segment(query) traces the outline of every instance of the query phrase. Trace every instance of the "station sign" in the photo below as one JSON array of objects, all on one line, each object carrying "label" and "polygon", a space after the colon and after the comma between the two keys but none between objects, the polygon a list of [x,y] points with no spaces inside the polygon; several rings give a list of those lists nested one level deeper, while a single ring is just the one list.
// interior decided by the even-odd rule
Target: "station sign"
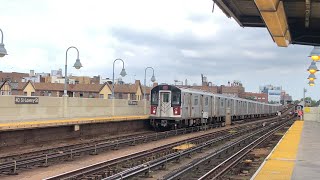
[{"label": "station sign", "polygon": [[128,105],[138,105],[138,101],[134,100],[129,100],[128,103]]},{"label": "station sign", "polygon": [[38,104],[39,102],[39,97],[15,97],[15,104]]}]

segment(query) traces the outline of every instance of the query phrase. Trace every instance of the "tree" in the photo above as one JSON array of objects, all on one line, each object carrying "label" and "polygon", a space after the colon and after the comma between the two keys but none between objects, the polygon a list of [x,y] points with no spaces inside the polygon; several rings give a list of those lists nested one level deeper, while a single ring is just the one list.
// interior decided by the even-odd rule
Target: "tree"
[{"label": "tree", "polygon": [[245,99],[252,100],[252,101],[256,101],[256,99],[252,96],[249,96],[245,97]]},{"label": "tree", "polygon": [[[305,98],[306,106],[310,105],[308,106],[314,107],[318,106],[317,103],[318,105],[318,101],[312,100],[312,98],[311,97],[307,97]],[[301,101],[303,101],[303,98],[301,98]]]},{"label": "tree", "polygon": [[294,104],[298,104],[302,101],[299,100],[296,100],[295,99]]}]

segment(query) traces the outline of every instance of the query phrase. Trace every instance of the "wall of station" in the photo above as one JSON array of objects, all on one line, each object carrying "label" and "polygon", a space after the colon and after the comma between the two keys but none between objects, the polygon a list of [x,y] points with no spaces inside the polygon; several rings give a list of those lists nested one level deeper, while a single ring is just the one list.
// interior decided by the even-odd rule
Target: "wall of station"
[{"label": "wall of station", "polygon": [[57,97],[30,97],[4,96],[0,96],[0,123],[13,122],[29,120],[52,119],[61,119],[81,117],[115,116],[138,115],[144,115],[149,112],[149,102],[143,101],[132,101],[121,99],[113,99],[115,100],[107,99],[85,98]]},{"label": "wall of station", "polygon": [[304,120],[307,121],[316,121],[320,122],[320,107],[305,107],[304,110]]}]

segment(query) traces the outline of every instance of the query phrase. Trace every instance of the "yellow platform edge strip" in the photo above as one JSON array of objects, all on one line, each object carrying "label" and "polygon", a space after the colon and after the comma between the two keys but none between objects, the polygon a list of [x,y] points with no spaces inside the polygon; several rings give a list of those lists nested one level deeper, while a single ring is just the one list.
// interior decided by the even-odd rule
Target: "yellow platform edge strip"
[{"label": "yellow platform edge strip", "polygon": [[291,179],[291,178],[295,163],[302,132],[304,121],[295,121],[294,123],[288,130],[284,136],[265,160],[258,171],[253,177],[252,179],[257,180],[267,180],[265,179],[272,180],[287,180]]},{"label": "yellow platform edge strip", "polygon": [[116,122],[114,121],[141,120],[148,119],[150,115],[143,115],[141,116],[120,116],[102,117],[98,117],[80,118],[64,119],[44,120],[28,121],[20,122],[4,123],[0,124],[0,131],[3,130],[32,128],[39,127],[46,127],[55,126],[68,125],[81,124],[98,123],[109,122],[111,121]]}]

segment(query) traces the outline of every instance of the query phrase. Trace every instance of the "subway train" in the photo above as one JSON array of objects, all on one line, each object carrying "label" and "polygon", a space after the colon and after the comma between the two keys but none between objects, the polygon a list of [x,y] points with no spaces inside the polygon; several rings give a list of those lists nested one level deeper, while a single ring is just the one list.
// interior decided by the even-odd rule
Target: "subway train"
[{"label": "subway train", "polygon": [[170,85],[158,85],[151,90],[150,109],[150,125],[156,129],[176,129],[207,124],[212,124],[216,126],[224,126],[225,124],[226,110],[230,113],[232,121],[276,115],[274,114],[281,109],[281,105],[263,103],[221,94],[215,94],[200,90],[189,88]]}]

